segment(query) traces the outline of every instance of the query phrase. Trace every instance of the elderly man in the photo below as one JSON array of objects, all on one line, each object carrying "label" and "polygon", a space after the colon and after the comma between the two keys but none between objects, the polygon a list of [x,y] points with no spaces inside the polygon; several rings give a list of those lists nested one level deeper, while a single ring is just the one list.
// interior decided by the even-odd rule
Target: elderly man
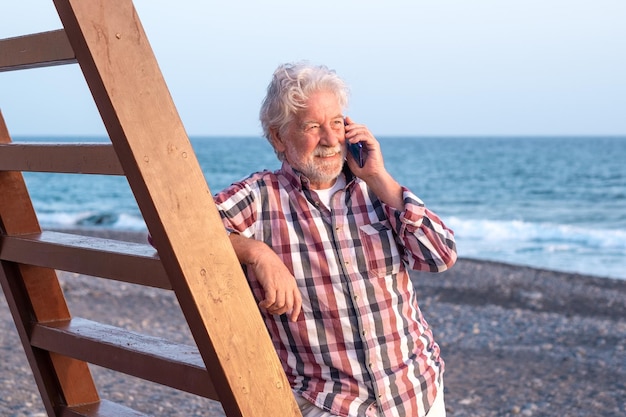
[{"label": "elderly man", "polygon": [[[299,63],[282,65],[275,71],[260,112],[264,133],[283,165],[275,172],[258,172],[220,192],[215,199],[234,248],[247,276],[278,354],[304,416],[445,416],[443,401],[443,363],[432,333],[418,306],[416,294],[407,270],[442,272],[454,264],[456,255],[453,232],[410,191],[402,186],[386,171],[379,143],[367,127],[344,116],[348,93],[344,81],[326,67]],[[361,143],[364,162],[362,167],[347,150],[347,144]]]}]

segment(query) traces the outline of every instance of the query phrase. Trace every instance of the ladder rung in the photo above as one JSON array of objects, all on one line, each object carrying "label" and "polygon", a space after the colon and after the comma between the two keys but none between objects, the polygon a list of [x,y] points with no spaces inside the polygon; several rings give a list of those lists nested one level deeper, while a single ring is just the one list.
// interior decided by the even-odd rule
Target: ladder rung
[{"label": "ladder rung", "polygon": [[124,173],[111,143],[20,143],[15,142],[6,144],[0,144],[0,171],[18,171],[99,174],[108,175],[123,175]]},{"label": "ladder rung", "polygon": [[0,72],[68,64],[77,62],[75,55],[64,30],[58,30],[5,39],[0,40]]},{"label": "ladder rung", "polygon": [[31,342],[32,346],[114,370],[214,400],[218,397],[201,356],[196,347],[172,342],[164,339],[142,334],[80,318],[74,318],[70,320],[35,324],[31,334]]},{"label": "ladder rung", "polygon": [[44,231],[40,233],[9,236],[0,236],[0,260],[55,269],[164,289],[172,289],[169,279],[154,248],[150,245],[50,231]]},{"label": "ladder rung", "polygon": [[107,400],[100,400],[99,402],[91,404],[87,404],[79,406],[70,407],[66,407],[61,410],[60,417],[149,417],[147,415]]}]

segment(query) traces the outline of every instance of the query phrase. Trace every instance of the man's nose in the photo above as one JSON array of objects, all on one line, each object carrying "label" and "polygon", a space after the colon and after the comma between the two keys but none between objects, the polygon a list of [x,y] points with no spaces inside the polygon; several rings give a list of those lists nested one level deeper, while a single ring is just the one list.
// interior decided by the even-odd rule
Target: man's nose
[{"label": "man's nose", "polygon": [[320,143],[326,146],[334,146],[339,143],[344,133],[342,129],[340,130],[334,129],[329,126],[324,126],[321,132]]}]

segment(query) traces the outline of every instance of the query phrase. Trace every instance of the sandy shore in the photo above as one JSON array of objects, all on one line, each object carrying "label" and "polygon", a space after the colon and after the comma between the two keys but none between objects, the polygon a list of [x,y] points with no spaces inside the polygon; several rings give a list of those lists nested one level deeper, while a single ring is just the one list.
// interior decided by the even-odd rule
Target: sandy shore
[{"label": "sandy shore", "polygon": [[[447,368],[445,378],[448,416],[626,416],[626,281],[598,278],[481,261],[461,259],[452,270],[442,274],[414,274],[414,281],[420,293],[421,306],[441,345]],[[118,326],[192,344],[190,335],[173,293],[61,272],[60,277],[73,315],[105,322]],[[92,370],[102,397],[156,416],[196,416],[215,417],[225,415],[217,403],[93,366]],[[0,417],[44,416],[43,407],[3,295],[0,302]],[[143,235],[115,233],[116,238],[144,241]]]}]

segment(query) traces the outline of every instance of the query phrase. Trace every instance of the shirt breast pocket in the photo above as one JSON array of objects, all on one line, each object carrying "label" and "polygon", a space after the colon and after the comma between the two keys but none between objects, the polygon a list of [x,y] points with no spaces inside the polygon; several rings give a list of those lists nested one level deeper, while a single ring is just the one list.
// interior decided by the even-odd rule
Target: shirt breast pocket
[{"label": "shirt breast pocket", "polygon": [[367,263],[369,276],[375,278],[399,273],[402,266],[402,259],[392,231],[388,222],[381,222],[360,226],[359,233]]}]

